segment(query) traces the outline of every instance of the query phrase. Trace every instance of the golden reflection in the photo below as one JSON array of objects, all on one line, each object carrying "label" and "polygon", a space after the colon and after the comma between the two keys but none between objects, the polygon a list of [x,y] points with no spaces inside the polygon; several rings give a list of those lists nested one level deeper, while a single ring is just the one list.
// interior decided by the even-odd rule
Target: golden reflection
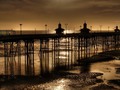
[{"label": "golden reflection", "polygon": [[61,52],[60,53],[59,58],[64,59],[66,59],[68,55],[68,52],[63,51]]},{"label": "golden reflection", "polygon": [[60,55],[68,55],[68,52],[62,51],[61,50]]},{"label": "golden reflection", "polygon": [[72,30],[66,30],[65,29],[64,34],[70,33],[74,33],[74,31]]},{"label": "golden reflection", "polygon": [[64,79],[62,79],[59,81],[58,82],[59,85],[54,87],[54,89],[52,90],[65,90],[65,83],[66,83]]},{"label": "golden reflection", "polygon": [[62,80],[59,81],[62,83],[66,82],[62,79]]},{"label": "golden reflection", "polygon": [[59,57],[59,58],[64,59],[66,59],[68,57],[60,56]]},{"label": "golden reflection", "polygon": [[60,86],[56,86],[53,90],[64,90],[64,86],[62,85],[58,85]]},{"label": "golden reflection", "polygon": [[62,40],[61,38],[61,42],[64,42],[68,39],[63,38]]}]

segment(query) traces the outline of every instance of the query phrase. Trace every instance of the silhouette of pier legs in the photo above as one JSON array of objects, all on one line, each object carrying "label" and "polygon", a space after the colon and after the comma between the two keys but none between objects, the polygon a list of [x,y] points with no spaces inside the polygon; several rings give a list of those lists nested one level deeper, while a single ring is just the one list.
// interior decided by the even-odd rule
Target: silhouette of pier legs
[{"label": "silhouette of pier legs", "polygon": [[18,43],[17,41],[17,45],[16,49],[18,53],[15,55],[18,55],[18,75],[21,75],[21,51],[22,53],[21,47],[22,49],[21,45],[21,41],[19,41]]},{"label": "silhouette of pier legs", "polygon": [[8,74],[8,64],[9,60],[8,55],[9,54],[8,51],[8,43],[4,42],[4,72],[7,76]]},{"label": "silhouette of pier legs", "polygon": [[39,46],[37,46],[39,49],[39,71],[40,75],[42,74],[49,73],[49,69],[52,68],[52,70],[53,70],[59,67],[71,68],[71,65],[77,63],[77,60],[82,60],[82,59],[86,60],[86,58],[88,58],[99,53],[99,52],[103,52],[113,50],[119,50],[120,48],[120,36],[116,34],[117,35],[103,36],[90,36],[88,33],[86,36],[82,35],[83,36],[71,37],[73,36],[67,37],[68,36],[63,37],[61,36],[57,36],[53,38],[45,38],[35,39],[29,40],[29,39],[14,41],[5,41],[3,42],[4,50],[4,74],[7,75],[23,75],[25,71],[25,75],[29,76],[33,76],[36,74],[35,69],[36,71],[35,62],[35,49],[36,41]]},{"label": "silhouette of pier legs", "polygon": [[31,75],[29,76],[33,75],[32,76],[35,74],[34,67],[34,41],[25,41],[25,74],[27,75]]}]

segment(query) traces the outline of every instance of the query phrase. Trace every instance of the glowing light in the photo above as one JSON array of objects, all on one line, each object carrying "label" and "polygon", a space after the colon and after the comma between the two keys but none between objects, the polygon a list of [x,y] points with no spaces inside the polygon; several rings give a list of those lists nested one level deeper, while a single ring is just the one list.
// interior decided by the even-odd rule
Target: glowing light
[{"label": "glowing light", "polygon": [[59,81],[62,83],[66,82],[62,79],[62,80]]},{"label": "glowing light", "polygon": [[58,82],[59,84],[59,86],[54,87],[54,89],[52,90],[65,90],[64,85],[65,87],[65,83],[64,79],[62,79]]},{"label": "glowing light", "polygon": [[68,55],[68,52],[65,52],[63,51],[59,53],[62,55]]},{"label": "glowing light", "polygon": [[64,86],[62,85],[58,85],[60,86],[57,86],[53,89],[56,90],[64,90]]},{"label": "glowing light", "polygon": [[68,57],[60,56],[59,57],[59,58],[64,59],[66,59]]},{"label": "glowing light", "polygon": [[66,30],[65,29],[64,34],[70,33],[74,33],[74,31],[72,30]]}]

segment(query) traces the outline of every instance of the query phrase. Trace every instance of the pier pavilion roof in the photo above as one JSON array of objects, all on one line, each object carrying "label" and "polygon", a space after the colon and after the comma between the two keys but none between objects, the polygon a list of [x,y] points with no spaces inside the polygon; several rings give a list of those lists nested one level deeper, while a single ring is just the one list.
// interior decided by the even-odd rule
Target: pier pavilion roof
[{"label": "pier pavilion roof", "polygon": [[113,30],[116,32],[120,32],[120,28],[119,30],[117,25],[116,28]]},{"label": "pier pavilion roof", "polygon": [[61,25],[61,22],[60,24],[59,22],[58,27],[56,30],[55,28],[56,34],[63,34],[64,30]]},{"label": "pier pavilion roof", "polygon": [[83,32],[84,34],[89,33],[90,29],[87,28],[87,24],[86,21],[83,25],[83,28],[80,30],[82,34]]}]

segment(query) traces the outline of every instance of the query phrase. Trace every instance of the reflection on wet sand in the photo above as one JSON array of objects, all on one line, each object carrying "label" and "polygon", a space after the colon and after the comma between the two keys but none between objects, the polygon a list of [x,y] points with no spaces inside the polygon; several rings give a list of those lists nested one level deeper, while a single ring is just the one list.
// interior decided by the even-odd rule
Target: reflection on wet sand
[{"label": "reflection on wet sand", "polygon": [[[37,78],[32,79],[24,81],[25,80],[19,80],[16,82],[11,82],[12,84],[9,83],[1,85],[0,89],[8,90],[9,87],[9,90],[15,90],[13,89],[20,90],[34,90],[32,89],[39,90],[119,90],[120,74],[116,73],[116,68],[120,68],[118,64],[120,64],[120,63],[117,62],[120,62],[119,60],[111,60],[113,61],[104,62],[100,62],[96,63],[86,64],[79,66],[74,67],[72,70],[62,71],[53,72],[55,73],[50,75],[49,75],[46,77],[40,77],[39,79]],[[6,84],[7,86],[7,87],[5,86]],[[108,72],[109,71],[111,72]],[[30,83],[31,82],[33,83]]]},{"label": "reflection on wet sand", "polygon": [[[120,65],[120,61],[118,60],[109,61],[105,62],[89,63],[84,62],[79,66],[74,66],[73,68],[71,64],[74,64],[78,57],[77,55],[78,51],[73,51],[71,50],[65,51],[62,49],[68,49],[68,48],[61,46],[63,48],[58,48],[53,52],[51,51],[49,52],[42,48],[41,51],[35,51],[35,75],[37,75],[37,77],[34,77],[32,80],[32,77],[28,78],[27,80],[23,79],[18,79],[9,81],[2,83],[0,89],[9,90],[7,89],[12,90],[16,89],[17,90],[29,90],[33,89],[42,90],[82,90],[89,90],[89,88],[93,89],[97,87],[98,88],[103,87],[103,89],[106,88],[110,89],[109,88],[106,84],[110,84],[110,86],[114,87],[115,86],[111,84],[115,84],[119,82],[119,81],[114,81],[114,83],[113,82],[113,81],[108,83],[109,80],[120,79],[119,71]],[[25,69],[24,62],[21,62],[21,65],[23,65],[21,74],[24,75],[25,73]],[[25,55],[22,55],[21,58],[22,61],[26,60],[25,59]],[[3,59],[1,56],[1,60],[0,62],[3,63]],[[0,63],[1,67],[4,67],[4,65]],[[64,70],[63,72],[61,69],[61,65]],[[97,58],[101,59],[101,56],[97,57]],[[14,71],[18,70],[17,69],[16,67]],[[60,49],[60,50],[56,50],[58,49]],[[85,52],[80,52],[83,53]],[[3,69],[2,71],[4,72]],[[102,58],[104,58],[103,56]],[[90,62],[89,60],[88,62]],[[17,73],[16,71],[15,73]],[[67,43],[68,45],[68,42]],[[66,67],[63,67],[64,66]]]}]

